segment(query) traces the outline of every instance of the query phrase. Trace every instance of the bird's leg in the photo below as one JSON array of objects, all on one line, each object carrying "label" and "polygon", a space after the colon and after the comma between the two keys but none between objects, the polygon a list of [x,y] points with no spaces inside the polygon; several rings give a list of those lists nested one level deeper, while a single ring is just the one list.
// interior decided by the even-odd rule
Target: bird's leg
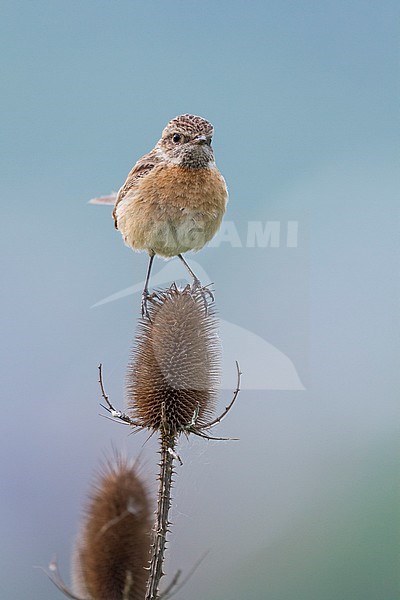
[{"label": "bird's leg", "polygon": [[141,310],[142,318],[145,317],[150,318],[147,307],[147,302],[150,296],[148,290],[151,271],[152,266],[154,258],[154,252],[149,255],[149,261],[147,271],[144,288],[142,293]]},{"label": "bird's leg", "polygon": [[195,291],[199,291],[204,301],[206,313],[208,308],[207,299],[207,294],[211,301],[214,301],[214,297],[211,291],[207,287],[203,287],[200,281],[191,268],[182,255],[183,254],[178,254],[178,257],[183,263],[189,272],[193,279],[193,288]]},{"label": "bird's leg", "polygon": [[183,263],[189,272],[192,277],[194,281],[194,284],[196,287],[201,286],[201,282],[200,281],[195,274],[191,268],[182,255],[183,254],[178,254],[178,257]]}]

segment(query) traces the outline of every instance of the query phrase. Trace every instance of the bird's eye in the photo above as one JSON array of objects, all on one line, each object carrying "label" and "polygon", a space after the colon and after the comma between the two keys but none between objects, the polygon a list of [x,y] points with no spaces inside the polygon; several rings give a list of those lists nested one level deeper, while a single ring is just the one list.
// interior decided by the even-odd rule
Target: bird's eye
[{"label": "bird's eye", "polygon": [[182,136],[180,134],[176,133],[175,133],[172,138],[172,140],[174,143],[178,143],[182,140]]},{"label": "bird's eye", "polygon": [[212,143],[212,137],[208,137],[210,138],[207,138],[207,143],[210,147]]}]

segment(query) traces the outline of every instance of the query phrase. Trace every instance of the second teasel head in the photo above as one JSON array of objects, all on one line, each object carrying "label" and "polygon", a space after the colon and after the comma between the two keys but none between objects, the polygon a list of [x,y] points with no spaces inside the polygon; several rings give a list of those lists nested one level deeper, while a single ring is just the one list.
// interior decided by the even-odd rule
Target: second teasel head
[{"label": "second teasel head", "polygon": [[86,508],[85,515],[76,544],[73,559],[73,570],[74,590],[79,596],[69,595],[87,600],[142,600],[145,594],[147,579],[147,568],[150,557],[151,527],[151,518],[152,508],[145,485],[138,473],[136,466],[115,451],[114,456],[107,461],[92,486]]}]

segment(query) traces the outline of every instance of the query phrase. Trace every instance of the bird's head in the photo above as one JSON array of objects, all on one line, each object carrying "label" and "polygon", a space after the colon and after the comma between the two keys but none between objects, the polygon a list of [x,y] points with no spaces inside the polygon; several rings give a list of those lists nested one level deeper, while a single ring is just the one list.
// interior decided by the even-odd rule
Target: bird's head
[{"label": "bird's head", "polygon": [[169,122],[163,131],[162,136],[157,145],[159,149],[163,154],[166,160],[187,168],[206,168],[214,165],[214,159],[213,150],[211,145],[213,132],[213,125],[201,117],[188,114],[184,114],[176,117]]}]

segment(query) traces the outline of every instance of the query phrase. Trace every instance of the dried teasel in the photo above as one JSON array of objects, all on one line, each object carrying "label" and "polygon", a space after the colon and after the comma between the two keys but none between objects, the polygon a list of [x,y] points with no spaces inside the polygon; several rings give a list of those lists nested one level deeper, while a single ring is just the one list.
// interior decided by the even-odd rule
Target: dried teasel
[{"label": "dried teasel", "polygon": [[151,513],[147,493],[133,466],[119,455],[115,453],[113,461],[108,461],[96,484],[92,489],[86,512],[86,517],[77,540],[73,561],[74,594],[86,600],[143,600],[145,594],[150,547]]},{"label": "dried teasel", "polygon": [[128,369],[127,384],[127,402],[129,415],[137,425],[155,430],[161,429],[174,437],[193,425],[200,430],[209,420],[214,410],[220,376],[220,345],[217,333],[217,319],[211,306],[205,311],[204,294],[188,286],[181,291],[174,283],[169,289],[158,293],[148,306],[150,319],[145,318],[140,321],[133,357]]},{"label": "dried teasel", "polygon": [[127,393],[128,415],[114,408],[105,390],[102,373],[102,364],[99,365],[99,381],[103,402],[101,406],[110,414],[111,418],[135,428],[145,428],[159,432],[160,449],[159,480],[156,520],[153,530],[150,561],[145,596],[145,600],[156,600],[162,597],[168,598],[171,590],[176,586],[177,576],[160,597],[159,590],[160,581],[164,573],[163,566],[168,532],[171,525],[169,516],[175,459],[183,463],[175,450],[178,436],[182,433],[191,433],[207,439],[234,439],[209,436],[209,430],[222,421],[233,405],[239,393],[241,373],[237,362],[237,385],[230,402],[218,417],[212,418],[220,376],[220,345],[217,333],[217,322],[215,314],[206,301],[207,290],[196,285],[182,289],[173,284],[170,288],[153,294],[147,305],[148,313],[140,322],[134,350],[127,377]]}]

